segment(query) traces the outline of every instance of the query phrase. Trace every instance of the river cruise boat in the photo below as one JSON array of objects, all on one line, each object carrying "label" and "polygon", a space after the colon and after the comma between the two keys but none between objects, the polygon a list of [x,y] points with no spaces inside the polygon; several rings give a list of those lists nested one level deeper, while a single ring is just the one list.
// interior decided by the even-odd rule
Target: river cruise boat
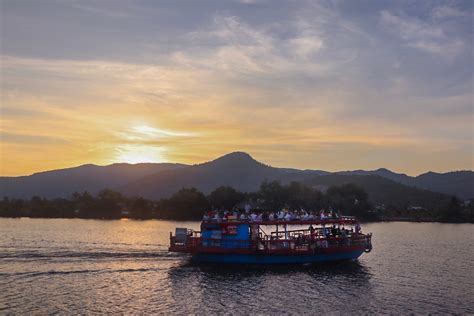
[{"label": "river cruise boat", "polygon": [[259,221],[234,219],[230,217],[225,220],[218,220],[210,219],[202,221],[200,231],[195,231],[185,228],[176,228],[175,235],[170,232],[170,244],[169,251],[190,254],[192,262],[203,263],[236,264],[306,264],[322,262],[348,260],[355,260],[365,252],[370,252],[372,248],[371,238],[372,234],[363,234],[360,225],[354,217],[341,216],[336,218],[284,220],[280,219]]}]

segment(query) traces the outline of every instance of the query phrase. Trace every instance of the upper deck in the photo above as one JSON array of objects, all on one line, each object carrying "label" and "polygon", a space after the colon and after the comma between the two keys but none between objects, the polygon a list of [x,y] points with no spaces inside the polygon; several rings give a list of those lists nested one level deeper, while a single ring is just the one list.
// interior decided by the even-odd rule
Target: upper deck
[{"label": "upper deck", "polygon": [[208,225],[214,225],[218,224],[222,226],[244,224],[265,226],[276,225],[316,225],[320,226],[329,225],[355,225],[359,223],[355,217],[351,216],[341,216],[336,218],[326,218],[322,219],[318,218],[310,219],[300,219],[286,220],[282,219],[268,220],[243,220],[231,218],[225,219],[221,219],[217,220],[213,219],[203,220],[200,227],[204,227]]}]

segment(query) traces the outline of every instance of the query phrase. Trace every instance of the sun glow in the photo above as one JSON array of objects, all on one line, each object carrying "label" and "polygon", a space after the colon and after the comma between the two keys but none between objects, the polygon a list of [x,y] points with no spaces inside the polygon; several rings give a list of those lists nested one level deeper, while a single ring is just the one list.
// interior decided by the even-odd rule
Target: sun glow
[{"label": "sun glow", "polygon": [[165,130],[153,127],[146,125],[140,125],[138,126],[134,126],[131,130],[130,132],[134,134],[143,138],[147,138],[152,137],[156,138],[171,137],[187,136],[191,136],[193,134],[166,130]]},{"label": "sun glow", "polygon": [[163,162],[166,160],[163,156],[164,149],[159,147],[155,147],[146,145],[122,145],[116,148],[117,154],[115,161],[122,162],[134,164],[137,163],[154,163]]}]

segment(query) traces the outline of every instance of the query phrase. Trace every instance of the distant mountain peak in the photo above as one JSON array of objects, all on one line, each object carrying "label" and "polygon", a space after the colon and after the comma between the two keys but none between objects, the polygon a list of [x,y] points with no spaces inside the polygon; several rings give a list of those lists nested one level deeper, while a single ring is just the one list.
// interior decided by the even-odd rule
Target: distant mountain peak
[{"label": "distant mountain peak", "polygon": [[245,152],[237,151],[235,152],[229,153],[222,156],[214,160],[215,162],[218,161],[248,161],[257,162],[251,155]]},{"label": "distant mountain peak", "polygon": [[405,177],[408,176],[404,173],[398,173],[386,168],[380,168],[374,171],[377,172],[375,173],[381,174],[397,176],[401,176]]},{"label": "distant mountain peak", "polygon": [[[251,157],[251,155],[245,152],[241,151],[236,151],[224,155],[219,158],[230,157],[243,158],[252,159],[253,161],[253,157]],[[218,157],[217,159],[219,159]]]}]

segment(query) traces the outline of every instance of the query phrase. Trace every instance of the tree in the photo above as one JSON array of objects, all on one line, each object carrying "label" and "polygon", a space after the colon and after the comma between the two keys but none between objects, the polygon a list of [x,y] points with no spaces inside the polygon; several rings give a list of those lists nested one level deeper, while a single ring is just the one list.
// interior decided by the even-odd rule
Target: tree
[{"label": "tree", "polygon": [[233,208],[237,204],[244,200],[245,195],[242,193],[237,191],[233,188],[228,186],[220,186],[210,193],[208,197],[209,204],[214,208],[221,209],[229,209]]},{"label": "tree", "polygon": [[277,210],[282,208],[286,206],[288,196],[287,191],[278,181],[274,181],[270,182],[265,181],[260,185],[259,195],[263,202],[264,207],[267,209]]},{"label": "tree", "polygon": [[369,212],[371,207],[368,201],[368,196],[367,192],[360,187],[352,183],[339,186],[333,186],[328,189],[326,193],[326,196],[328,204],[337,211],[349,215],[353,215],[362,218],[369,218],[372,216]]},{"label": "tree", "polygon": [[131,214],[131,217],[134,218],[144,219],[151,218],[151,213],[152,205],[151,201],[145,199],[141,197],[132,197],[128,202],[128,208]]},{"label": "tree", "polygon": [[203,193],[194,188],[183,188],[168,199],[163,199],[158,203],[159,215],[160,217],[180,220],[196,220],[202,218],[203,213],[209,208],[208,201]]},{"label": "tree", "polygon": [[114,218],[120,218],[123,205],[125,199],[121,193],[113,191],[108,189],[104,189],[98,193],[97,198],[96,207],[95,211],[98,212],[105,218],[113,219]]},{"label": "tree", "polygon": [[442,208],[439,214],[439,219],[444,222],[460,222],[464,220],[464,218],[461,207],[460,202],[456,196],[452,196],[447,204],[443,207]]},{"label": "tree", "polygon": [[287,203],[291,210],[293,209],[317,210],[321,208],[323,204],[323,196],[321,192],[310,187],[304,185],[298,182],[292,182],[286,187],[285,187],[287,199]]}]

